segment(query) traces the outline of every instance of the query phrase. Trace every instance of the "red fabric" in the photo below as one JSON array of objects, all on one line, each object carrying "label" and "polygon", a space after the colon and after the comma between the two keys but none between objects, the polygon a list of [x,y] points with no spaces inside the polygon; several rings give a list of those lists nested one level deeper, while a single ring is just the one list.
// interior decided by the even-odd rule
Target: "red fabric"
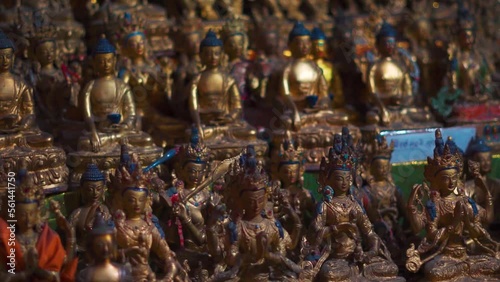
[{"label": "red fabric", "polygon": [[[76,258],[63,269],[62,268],[66,254],[66,252],[57,233],[50,228],[47,224],[45,224],[39,237],[36,246],[39,258],[38,266],[42,269],[49,271],[61,272],[61,281],[67,282],[71,282],[75,280],[76,267],[78,262]],[[7,263],[6,258],[9,252],[7,250],[13,247],[8,245],[8,239],[11,232],[7,229],[8,225],[7,222],[0,218],[0,237],[2,240],[0,247],[0,262],[4,264]],[[25,263],[20,246],[20,244],[17,240],[15,245],[16,263],[16,272],[25,270]]]}]

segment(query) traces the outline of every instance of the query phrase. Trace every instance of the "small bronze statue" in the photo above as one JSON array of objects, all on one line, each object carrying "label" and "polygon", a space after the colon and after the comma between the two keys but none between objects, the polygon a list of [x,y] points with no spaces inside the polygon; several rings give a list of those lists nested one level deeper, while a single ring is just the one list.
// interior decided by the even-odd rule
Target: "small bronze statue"
[{"label": "small bronze statue", "polygon": [[101,213],[97,212],[93,220],[93,224],[86,239],[85,245],[87,246],[88,254],[93,260],[93,264],[79,272],[76,277],[76,282],[130,282],[134,281],[129,269],[126,267],[115,262],[117,254],[116,229],[109,225]]},{"label": "small bronze statue", "polygon": [[268,196],[266,195],[269,178],[262,165],[256,158],[256,153],[252,146],[248,146],[245,152],[231,163],[225,182],[224,196],[225,204],[230,213],[230,218],[225,227],[225,233],[223,241],[217,238],[215,222],[207,226],[209,237],[209,248],[213,257],[220,258],[226,266],[226,271],[216,273],[212,279],[233,279],[237,277],[242,281],[266,281],[273,279],[284,281],[295,281],[301,271],[299,266],[286,257],[287,250],[293,250],[299,244],[302,227],[299,217],[290,205],[283,206],[294,220],[295,224],[291,235],[285,230],[279,221],[268,215],[265,211]]},{"label": "small bronze statue", "polygon": [[112,208],[114,221],[117,231],[117,239],[118,249],[122,257],[126,259],[131,265],[132,269],[131,274],[134,279],[139,281],[150,280],[154,281],[157,275],[152,270],[149,264],[150,253],[153,252],[160,260],[161,266],[165,274],[165,279],[173,281],[189,281],[186,271],[182,267],[177,260],[175,254],[169,247],[167,243],[162,237],[157,227],[152,220],[152,215],[150,211],[151,199],[150,184],[153,174],[150,172],[144,172],[142,167],[138,160],[138,156],[134,154],[127,159],[127,151],[122,151],[122,161],[120,165],[111,176],[111,193],[114,198],[112,201],[116,205]]},{"label": "small bronze statue", "polygon": [[86,251],[87,237],[88,232],[91,231],[97,212],[106,220],[112,218],[108,208],[104,203],[104,195],[106,187],[106,179],[104,175],[95,164],[90,163],[81,178],[81,185],[79,189],[83,205],[74,210],[69,217],[70,224],[75,228],[77,236],[77,253],[82,256],[79,261],[84,262],[83,255]]},{"label": "small bronze statue", "polygon": [[[464,195],[464,188],[462,183],[459,179],[464,166],[462,152],[449,137],[445,144],[442,138],[441,131],[436,129],[436,146],[434,150],[434,158],[428,158],[424,173],[426,180],[431,184],[414,185],[408,201],[408,215],[413,231],[417,233],[424,229],[427,231],[425,237],[416,249],[413,243],[407,251],[407,257],[406,268],[413,273],[422,268],[426,281],[437,281],[452,280],[465,277],[478,279],[499,278],[500,261],[498,258],[499,244],[491,239],[490,235],[483,227],[481,222],[487,214],[473,199]],[[469,248],[468,240],[474,241],[478,246],[473,249]],[[424,197],[428,197],[427,203],[423,204]]]},{"label": "small bronze statue", "polygon": [[[57,233],[49,227],[43,208],[45,196],[43,187],[34,183],[34,177],[25,170],[17,172],[17,186],[15,192],[15,213],[8,214],[6,209],[1,211],[4,213],[0,219],[1,232],[0,257],[1,264],[0,269],[0,280],[5,281],[74,281],[78,260],[75,256],[75,231],[66,220],[62,214],[57,203],[51,202],[51,208],[55,214],[56,221],[66,237],[66,246],[63,246],[61,239]],[[14,267],[10,267],[13,271],[7,271],[12,260],[7,256],[14,252]],[[3,205],[7,206],[7,196],[3,200]],[[12,220],[15,215],[16,224],[8,223]],[[16,226],[11,232],[8,226]],[[15,234],[14,241],[10,239]]]},{"label": "small bronze statue", "polygon": [[342,135],[336,135],[333,146],[330,150],[327,158],[323,158],[321,162],[319,179],[323,200],[317,207],[317,215],[310,229],[309,240],[313,246],[313,250],[321,250],[320,256],[311,258],[316,276],[317,281],[343,281],[363,278],[374,281],[404,281],[404,279],[398,276],[398,267],[393,262],[390,254],[380,237],[376,234],[370,221],[361,205],[350,193],[354,175],[360,157],[359,150],[347,128],[343,128]]}]

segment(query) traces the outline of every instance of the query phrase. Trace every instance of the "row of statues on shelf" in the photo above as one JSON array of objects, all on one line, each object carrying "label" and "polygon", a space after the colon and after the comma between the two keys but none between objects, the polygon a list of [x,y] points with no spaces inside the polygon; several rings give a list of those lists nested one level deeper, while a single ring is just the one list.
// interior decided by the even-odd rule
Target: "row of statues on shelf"
[{"label": "row of statues on shelf", "polygon": [[[491,151],[482,139],[474,139],[464,154],[451,139],[443,140],[440,129],[436,130],[434,156],[428,158],[424,172],[425,182],[413,186],[407,202],[392,180],[390,159],[395,146],[379,135],[371,142],[360,145],[345,126],[340,134],[335,135],[327,157],[322,157],[318,179],[318,197],[303,185],[304,157],[302,147],[290,138],[284,141],[268,171],[256,157],[255,149],[250,145],[237,156],[218,162],[209,161],[210,150],[203,142],[194,128],[191,142],[173,150],[165,160],[172,160],[173,169],[171,184],[167,184],[150,169],[159,163],[144,167],[135,153],[130,153],[127,145],[121,145],[120,166],[108,177],[94,164],[89,164],[82,176],[79,190],[81,204],[66,217],[62,213],[60,204],[53,200],[49,201],[58,229],[52,230],[47,221],[43,187],[36,184],[25,169],[16,174],[16,190],[3,199],[3,206],[15,205],[15,211],[4,209],[1,217],[0,276],[3,281],[183,281],[403,281],[412,273],[422,273],[426,281],[455,281],[459,279],[500,279],[499,243],[494,240],[498,233],[500,197],[500,181],[487,176],[491,168]],[[417,237],[422,230],[426,231],[424,238]],[[492,222],[492,233],[488,231]]]},{"label": "row of statues on shelf", "polygon": [[[76,53],[61,55],[59,48],[57,20],[38,10],[29,16],[20,12],[19,19],[9,29],[17,40],[13,40],[4,33],[0,34],[0,48],[2,64],[0,82],[3,86],[0,95],[2,102],[0,148],[5,151],[4,170],[23,167],[37,174],[37,181],[51,191],[63,191],[67,177],[71,186],[76,186],[87,165],[93,162],[108,173],[115,169],[120,155],[120,145],[127,142],[145,163],[160,158],[163,148],[186,142],[192,123],[211,150],[212,158],[219,161],[235,156],[248,145],[254,146],[258,158],[273,156],[289,131],[304,148],[308,170],[319,168],[321,158],[327,156],[331,140],[346,125],[355,137],[368,139],[381,130],[434,128],[443,125],[457,125],[474,124],[490,144],[498,138],[499,105],[487,60],[475,48],[475,19],[465,8],[460,7],[456,22],[459,30],[457,40],[448,41],[448,83],[432,98],[419,92],[420,74],[418,63],[410,51],[399,45],[401,37],[393,26],[380,18],[377,27],[373,29],[375,50],[369,49],[349,55],[366,84],[366,92],[346,93],[345,79],[329,60],[328,38],[320,28],[309,29],[302,22],[296,22],[287,36],[289,59],[280,54],[280,33],[275,29],[279,21],[273,18],[256,26],[256,33],[260,35],[259,57],[251,59],[247,56],[250,40],[247,22],[240,18],[227,19],[219,29],[208,30],[203,38],[203,27],[196,18],[188,18],[180,30],[184,52],[175,60],[166,53],[150,52],[151,34],[144,29],[147,18],[125,11],[109,15],[104,23],[106,35],[96,39],[90,56],[82,58]],[[437,84],[431,76],[425,81]],[[350,51],[364,45],[356,43]],[[23,48],[23,37],[29,44]],[[19,53],[28,51],[27,58]],[[157,42],[155,46],[167,46]]]}]

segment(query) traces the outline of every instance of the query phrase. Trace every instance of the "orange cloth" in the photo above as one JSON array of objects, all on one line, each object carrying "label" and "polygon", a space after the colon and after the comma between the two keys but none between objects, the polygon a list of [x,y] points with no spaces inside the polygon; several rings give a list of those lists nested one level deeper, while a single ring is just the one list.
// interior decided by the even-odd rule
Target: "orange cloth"
[{"label": "orange cloth", "polygon": [[[48,226],[48,224],[45,224],[39,237],[36,246],[39,258],[38,267],[48,271],[60,272],[61,277],[61,281],[68,282],[75,281],[75,276],[78,260],[76,258],[68,264],[62,269],[65,257],[66,257],[66,252],[61,242],[59,235]],[[4,266],[9,262],[6,257],[10,254],[9,250],[14,247],[15,251],[16,269],[16,273],[25,270],[25,261],[20,247],[20,243],[17,240],[15,246],[9,246],[8,241],[10,234],[10,230],[6,228],[10,225],[0,217],[0,236],[1,240],[0,245],[0,261]]]}]

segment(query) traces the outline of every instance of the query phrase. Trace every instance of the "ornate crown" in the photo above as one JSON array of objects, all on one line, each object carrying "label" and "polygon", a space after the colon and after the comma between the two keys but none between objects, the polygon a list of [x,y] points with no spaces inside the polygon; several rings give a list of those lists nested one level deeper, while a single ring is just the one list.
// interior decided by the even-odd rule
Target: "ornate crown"
[{"label": "ornate crown", "polygon": [[287,136],[283,142],[280,146],[279,154],[273,155],[273,163],[280,165],[285,164],[302,164],[305,158],[303,150],[301,146],[292,139],[289,132],[287,132]]},{"label": "ornate crown", "polygon": [[118,36],[121,42],[126,42],[130,38],[137,35],[145,36],[144,32],[145,20],[139,16],[133,15],[129,13],[125,13],[117,18],[117,22],[119,30]]},{"label": "ornate crown", "polygon": [[53,24],[46,14],[42,13],[38,13],[34,12],[32,20],[33,24],[29,27],[27,37],[31,44],[33,49],[39,45],[45,42],[50,41],[55,41],[57,37],[58,31],[57,27]]},{"label": "ornate crown", "polygon": [[145,190],[143,191],[150,192],[148,187],[151,180],[153,174],[150,172],[144,173],[140,162],[137,154],[129,154],[127,145],[122,145],[121,148],[120,164],[115,171],[114,174],[110,175],[111,188],[116,191],[120,191],[123,193],[125,190],[130,189]]},{"label": "ornate crown", "polygon": [[226,176],[226,180],[227,188],[224,190],[229,192],[234,197],[241,195],[242,192],[247,191],[258,191],[264,188],[267,188],[269,184],[269,177],[263,167],[262,163],[257,160],[255,150],[253,145],[249,145],[239,159],[232,163]]},{"label": "ornate crown", "polygon": [[458,11],[457,19],[458,25],[461,30],[475,30],[476,26],[475,18],[474,17],[470,12],[470,11],[466,9],[463,5],[462,1],[460,1]]},{"label": "ornate crown", "polygon": [[44,192],[43,187],[35,184],[34,177],[33,175],[30,175],[26,169],[21,169],[18,173],[16,178],[16,202],[21,203],[41,203],[44,199]]},{"label": "ornate crown", "polygon": [[372,161],[376,159],[385,159],[390,160],[393,152],[394,150],[394,140],[393,142],[392,140],[390,144],[388,144],[386,137],[381,135],[377,135],[377,137],[373,139],[370,155],[370,161]]},{"label": "ornate crown", "polygon": [[437,129],[435,135],[436,140],[435,141],[434,158],[427,157],[427,164],[424,169],[424,174],[427,179],[432,179],[439,171],[447,169],[456,169],[460,172],[463,168],[463,155],[462,151],[458,148],[452,138],[448,136],[448,140],[444,143],[440,129]]},{"label": "ornate crown", "polygon": [[241,19],[237,17],[234,17],[227,20],[226,21],[222,27],[220,34],[223,41],[225,41],[232,36],[236,35],[240,35],[244,37],[246,37],[246,29],[245,22]]},{"label": "ornate crown", "polygon": [[321,161],[320,168],[320,173],[324,176],[329,175],[332,171],[337,170],[351,171],[356,168],[360,154],[360,150],[359,146],[355,145],[354,142],[353,137],[351,136],[347,127],[342,127],[342,135],[336,134],[334,137],[333,147],[329,151],[327,158],[323,157]]},{"label": "ornate crown", "polygon": [[182,166],[189,162],[200,163],[204,164],[208,162],[209,156],[209,149],[200,139],[198,129],[194,126],[191,132],[191,138],[190,143],[184,145],[180,147],[177,155],[178,159],[177,163]]}]

